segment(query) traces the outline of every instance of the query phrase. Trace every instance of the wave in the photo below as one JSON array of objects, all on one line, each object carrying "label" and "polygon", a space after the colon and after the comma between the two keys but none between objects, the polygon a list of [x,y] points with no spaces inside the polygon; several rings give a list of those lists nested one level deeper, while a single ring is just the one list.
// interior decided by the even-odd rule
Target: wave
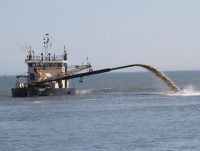
[{"label": "wave", "polygon": [[110,92],[113,90],[110,88],[103,88],[101,89],[86,89],[76,90],[76,94],[79,95],[81,95],[91,93],[99,93]]},{"label": "wave", "polygon": [[155,95],[166,95],[166,92],[156,91],[156,89],[142,89],[134,88],[136,89],[130,88],[131,89],[126,89],[118,88],[120,89],[114,88],[102,88],[98,89],[84,89],[78,90],[76,91],[76,95],[94,94],[102,94],[107,93],[115,95],[120,95],[129,94],[137,96],[144,95],[150,96]]},{"label": "wave", "polygon": [[148,95],[152,96],[152,95],[169,96],[200,96],[200,90],[197,90],[194,86],[190,85],[188,85],[179,92],[173,93],[170,92],[172,91],[158,91],[155,89],[132,89],[134,88],[128,89],[123,89],[125,90],[119,89],[106,88],[96,89],[85,89],[77,90],[76,93],[78,95],[98,93],[100,94],[104,93],[121,94],[121,93],[126,94],[124,93],[130,94],[130,93],[134,95]]}]

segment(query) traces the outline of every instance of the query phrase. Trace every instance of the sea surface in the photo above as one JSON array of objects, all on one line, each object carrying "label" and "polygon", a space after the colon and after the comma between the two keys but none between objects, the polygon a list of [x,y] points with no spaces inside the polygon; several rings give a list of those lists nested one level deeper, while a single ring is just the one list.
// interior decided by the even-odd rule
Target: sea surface
[{"label": "sea surface", "polygon": [[110,73],[84,77],[82,83],[77,79],[70,82],[71,86],[77,88],[76,95],[47,97],[13,98],[11,96],[10,88],[15,85],[15,76],[4,76],[0,77],[0,151],[196,151],[200,150],[200,71],[174,71],[172,72],[165,72],[176,84],[182,91],[178,93],[171,92],[156,76],[149,72],[144,72]]}]

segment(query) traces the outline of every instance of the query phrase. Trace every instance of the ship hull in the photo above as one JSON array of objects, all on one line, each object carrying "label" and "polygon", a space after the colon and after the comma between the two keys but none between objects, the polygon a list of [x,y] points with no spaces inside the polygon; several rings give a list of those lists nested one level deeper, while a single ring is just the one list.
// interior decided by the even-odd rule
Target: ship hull
[{"label": "ship hull", "polygon": [[49,88],[12,88],[12,96],[15,97],[25,97],[42,96],[51,96],[68,95],[74,95],[75,93],[75,89],[73,88],[59,88],[55,89]]},{"label": "ship hull", "polygon": [[11,89],[12,93],[12,96],[15,97],[27,97],[28,95],[28,89],[26,88],[13,88]]}]

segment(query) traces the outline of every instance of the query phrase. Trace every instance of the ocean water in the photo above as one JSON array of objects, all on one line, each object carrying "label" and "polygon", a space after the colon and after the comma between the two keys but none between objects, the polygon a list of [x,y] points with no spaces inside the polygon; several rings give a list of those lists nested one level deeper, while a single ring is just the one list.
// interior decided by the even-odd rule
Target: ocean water
[{"label": "ocean water", "polygon": [[159,79],[149,72],[119,73],[110,73],[87,77],[83,78],[83,82],[79,84],[79,78],[70,82],[71,86],[77,88],[77,95],[65,96],[44,97],[22,98],[12,98],[10,88],[14,86],[15,80],[14,76],[6,76],[0,77],[0,151],[68,151],[195,151],[200,150],[200,71],[181,71],[177,72],[165,72],[182,90],[180,93],[171,93],[168,89]]}]

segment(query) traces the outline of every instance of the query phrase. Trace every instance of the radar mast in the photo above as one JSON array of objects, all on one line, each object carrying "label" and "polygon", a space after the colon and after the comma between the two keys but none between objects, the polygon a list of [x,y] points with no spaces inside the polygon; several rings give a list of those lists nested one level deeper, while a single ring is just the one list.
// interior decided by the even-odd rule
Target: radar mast
[{"label": "radar mast", "polygon": [[48,56],[52,55],[51,54],[49,51],[49,50],[52,45],[51,36],[50,38],[48,33],[46,33],[44,38],[43,39],[44,50],[44,54],[45,58]]}]

